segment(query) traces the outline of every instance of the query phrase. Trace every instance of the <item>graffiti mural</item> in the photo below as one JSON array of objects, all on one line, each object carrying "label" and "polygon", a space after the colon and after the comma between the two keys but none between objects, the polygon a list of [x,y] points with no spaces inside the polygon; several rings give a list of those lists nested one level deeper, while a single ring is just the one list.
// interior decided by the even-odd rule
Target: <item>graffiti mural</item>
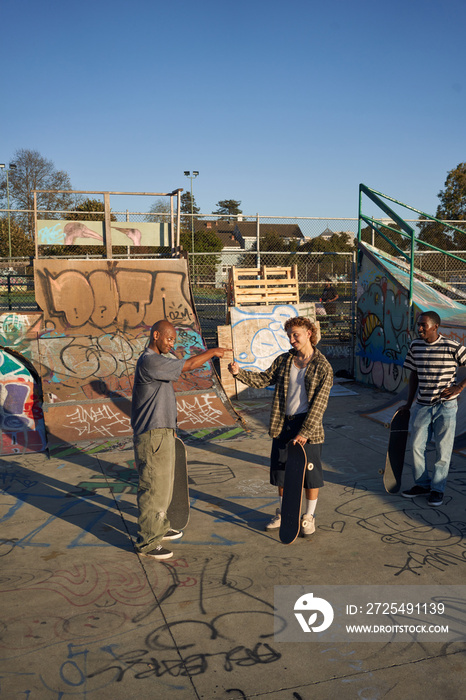
[{"label": "graffiti mural", "polygon": [[[268,368],[276,357],[290,349],[289,339],[283,327],[287,319],[299,316],[305,316],[315,323],[316,317],[314,303],[305,303],[295,305],[285,304],[268,307],[261,306],[253,307],[230,307],[231,327],[234,355],[236,361],[242,369],[261,371]],[[250,389],[237,380],[237,392],[247,396]],[[254,397],[268,392],[267,388],[262,390],[253,389]]]},{"label": "graffiti mural", "polygon": [[358,380],[393,392],[403,388],[405,378],[402,366],[412,338],[409,328],[410,318],[408,296],[404,289],[376,266],[368,257],[364,255],[359,273],[357,296],[357,321],[355,361],[356,376]]},{"label": "graffiti mural", "polygon": [[[43,259],[35,261],[35,279],[36,301],[42,312],[31,314],[4,313],[0,318],[0,337],[6,346],[13,347],[25,357],[37,372],[44,400],[44,415],[50,444],[131,436],[130,403],[136,361],[147,345],[150,326],[159,319],[168,319],[176,328],[178,338],[173,352],[179,359],[187,358],[205,349],[198,322],[193,308],[186,261],[182,259],[136,260],[74,260]],[[177,393],[199,394],[200,412],[206,426],[229,426],[236,421],[223,406],[224,397],[219,398],[221,391],[209,362],[200,368],[182,375],[174,387]],[[194,416],[187,420],[185,429],[200,428]],[[215,401],[208,399],[209,411],[204,396],[213,396]],[[0,404],[5,411],[3,396]]]},{"label": "graffiti mural", "polygon": [[[424,311],[433,310],[438,312],[443,321],[440,330],[445,336],[453,338],[460,342],[464,341],[466,324],[464,306],[433,289],[420,280],[414,279],[413,295],[412,324],[408,293],[409,277],[407,269],[401,269],[385,258],[381,252],[371,246],[360,244],[360,263],[357,294],[357,329],[355,355],[355,372],[357,380],[391,391],[400,391],[405,387],[408,373],[402,369],[404,360],[410,344],[416,335],[415,331],[417,318]],[[406,267],[401,261],[399,266]]]},{"label": "graffiti mural", "polygon": [[[105,240],[104,235],[104,222],[89,221],[45,220],[38,219],[37,224],[38,245],[103,245]],[[115,221],[111,228],[111,241],[113,246],[170,246],[170,227],[169,223],[141,222],[119,222],[117,226]]]},{"label": "graffiti mural", "polygon": [[162,318],[191,327],[196,325],[195,317],[192,306],[185,260],[166,260],[86,261],[38,260],[35,266],[36,300],[44,314],[44,325],[55,332],[66,331],[70,335],[94,335],[97,329],[102,332],[112,328],[123,332],[141,326],[150,327],[155,320]]},{"label": "graffiti mural", "polygon": [[44,451],[46,447],[45,431],[38,384],[26,360],[17,354],[2,348],[0,354],[0,455]]}]

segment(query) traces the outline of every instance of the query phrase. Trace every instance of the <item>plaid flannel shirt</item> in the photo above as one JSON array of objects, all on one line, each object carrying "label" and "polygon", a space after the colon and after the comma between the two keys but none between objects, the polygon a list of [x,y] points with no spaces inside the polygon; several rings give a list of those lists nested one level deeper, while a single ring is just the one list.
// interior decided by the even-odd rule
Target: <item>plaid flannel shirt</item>
[{"label": "plaid flannel shirt", "polygon": [[[333,372],[331,366],[325,357],[318,349],[314,347],[314,354],[306,369],[305,376],[305,387],[308,399],[308,412],[299,433],[308,439],[310,443],[317,444],[322,443],[325,437],[322,422],[324,413],[327,407],[330,390],[333,384]],[[275,385],[275,389],[271,412],[269,432],[271,437],[278,437],[284,425],[286,404],[291,368],[295,351],[292,350],[277,357],[266,371],[259,372],[240,369],[236,377],[240,381],[249,386],[257,388],[264,388],[271,385]]]}]

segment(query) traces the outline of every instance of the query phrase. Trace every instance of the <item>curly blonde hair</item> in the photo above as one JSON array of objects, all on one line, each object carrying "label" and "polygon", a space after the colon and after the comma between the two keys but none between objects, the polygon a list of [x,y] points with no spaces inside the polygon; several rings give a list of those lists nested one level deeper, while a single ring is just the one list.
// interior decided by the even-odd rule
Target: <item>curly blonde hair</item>
[{"label": "curly blonde hair", "polygon": [[313,347],[317,342],[317,329],[314,323],[312,323],[309,319],[304,317],[299,316],[297,317],[288,318],[284,325],[284,330],[288,333],[294,327],[302,327],[306,329],[311,331],[310,341]]}]

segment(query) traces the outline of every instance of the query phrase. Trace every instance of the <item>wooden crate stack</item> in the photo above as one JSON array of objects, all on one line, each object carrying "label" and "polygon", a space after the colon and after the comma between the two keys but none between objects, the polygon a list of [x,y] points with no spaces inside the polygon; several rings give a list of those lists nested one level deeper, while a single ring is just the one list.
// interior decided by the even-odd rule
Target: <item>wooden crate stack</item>
[{"label": "wooden crate stack", "polygon": [[229,272],[228,295],[228,306],[240,307],[250,305],[258,305],[295,304],[299,304],[299,291],[297,265],[287,267],[279,267],[243,268],[231,267]]}]

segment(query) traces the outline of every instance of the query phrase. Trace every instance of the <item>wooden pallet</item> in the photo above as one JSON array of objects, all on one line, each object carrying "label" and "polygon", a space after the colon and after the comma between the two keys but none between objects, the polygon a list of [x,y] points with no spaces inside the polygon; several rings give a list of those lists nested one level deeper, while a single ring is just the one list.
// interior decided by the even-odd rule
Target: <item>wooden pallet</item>
[{"label": "wooden pallet", "polygon": [[297,265],[288,267],[279,267],[243,268],[231,267],[229,272],[228,295],[228,305],[237,307],[249,305],[299,304],[299,293]]}]

